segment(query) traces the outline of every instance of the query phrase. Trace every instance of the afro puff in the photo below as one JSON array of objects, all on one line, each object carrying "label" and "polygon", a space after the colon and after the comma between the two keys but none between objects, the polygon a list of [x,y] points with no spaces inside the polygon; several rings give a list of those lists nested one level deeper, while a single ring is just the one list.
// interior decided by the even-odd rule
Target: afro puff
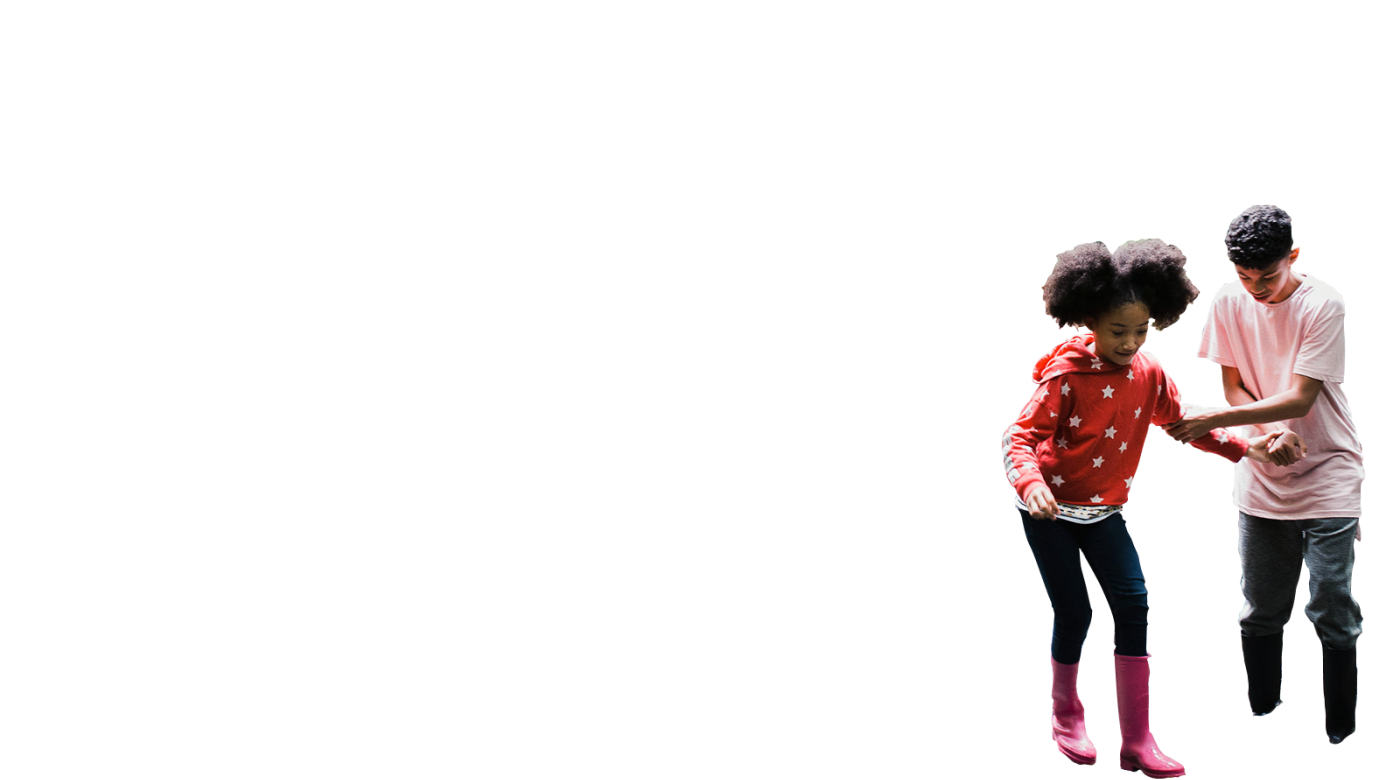
[{"label": "afro puff", "polygon": [[1078,325],[1112,307],[1103,304],[1113,296],[1117,274],[1110,253],[1102,241],[1079,245],[1058,255],[1056,265],[1043,287],[1043,298],[1046,304],[1046,312],[1062,327],[1066,325]]},{"label": "afro puff", "polygon": [[1184,269],[1186,258],[1180,249],[1159,239],[1144,239],[1124,243],[1113,254],[1114,264],[1133,298],[1146,304],[1157,330],[1161,330],[1176,322],[1198,295],[1199,291],[1188,278]]},{"label": "afro puff", "polygon": [[1284,210],[1272,205],[1256,205],[1247,209],[1232,221],[1228,229],[1225,241],[1231,262],[1244,268],[1255,270],[1265,269],[1288,254],[1292,248],[1291,218]]},{"label": "afro puff", "polygon": [[1056,265],[1043,288],[1046,311],[1060,326],[1085,324],[1089,320],[1130,302],[1141,302],[1147,307],[1157,329],[1163,329],[1176,321],[1199,293],[1184,272],[1185,256],[1179,249],[1158,239],[1127,242],[1111,255],[1102,242],[1086,243],[1058,255]]}]

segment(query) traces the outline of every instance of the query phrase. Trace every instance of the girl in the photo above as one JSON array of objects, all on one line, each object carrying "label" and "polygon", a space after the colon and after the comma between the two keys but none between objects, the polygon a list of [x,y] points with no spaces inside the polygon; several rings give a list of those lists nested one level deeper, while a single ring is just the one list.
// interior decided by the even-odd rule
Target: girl
[{"label": "girl", "polygon": [[[1033,397],[1004,435],[1002,446],[1007,477],[1016,489],[1024,530],[1053,606],[1052,661],[1052,734],[1061,752],[1076,764],[1094,764],[1097,754],[1085,731],[1083,708],[1076,691],[1077,667],[1090,620],[1090,606],[1078,556],[1082,551],[1105,594],[1115,621],[1115,666],[1121,735],[1120,767],[1158,778],[1183,776],[1185,767],[1161,753],[1148,727],[1147,593],[1137,554],[1121,514],[1133,482],[1149,424],[1168,426],[1184,417],[1177,389],[1153,356],[1141,351],[1150,319],[1159,330],[1175,322],[1199,293],[1184,272],[1185,257],[1178,248],[1154,238],[1126,243],[1111,255],[1103,243],[1082,244],[1062,254],[1043,289],[1047,312],[1060,325],[1082,325],[1092,332],[1070,338],[1039,360],[1031,377],[1038,385]],[[1190,443],[1236,462],[1244,456],[1263,461],[1277,433],[1248,440],[1220,428]]]}]

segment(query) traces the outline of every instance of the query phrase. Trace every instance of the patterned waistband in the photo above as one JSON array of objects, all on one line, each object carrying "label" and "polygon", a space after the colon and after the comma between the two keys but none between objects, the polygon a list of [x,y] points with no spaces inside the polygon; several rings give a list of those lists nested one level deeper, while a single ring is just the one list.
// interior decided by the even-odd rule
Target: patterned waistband
[{"label": "patterned waistband", "polygon": [[[1098,522],[1111,514],[1123,512],[1124,503],[1116,506],[1104,507],[1095,506],[1091,507],[1082,506],[1082,504],[1066,504],[1062,501],[1056,501],[1056,506],[1060,507],[1060,513],[1055,517],[1072,522]],[[1016,509],[1030,511],[1029,507],[1021,500],[1021,496],[1016,496]]]}]

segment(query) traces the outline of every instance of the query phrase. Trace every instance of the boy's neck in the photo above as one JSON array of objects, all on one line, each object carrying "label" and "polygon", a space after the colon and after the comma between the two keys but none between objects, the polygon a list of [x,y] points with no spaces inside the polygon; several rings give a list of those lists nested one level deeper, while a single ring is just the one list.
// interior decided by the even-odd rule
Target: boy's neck
[{"label": "boy's neck", "polygon": [[1297,290],[1301,286],[1303,279],[1302,275],[1290,269],[1290,276],[1288,284],[1285,287],[1280,298],[1275,303],[1282,303],[1287,301]]}]

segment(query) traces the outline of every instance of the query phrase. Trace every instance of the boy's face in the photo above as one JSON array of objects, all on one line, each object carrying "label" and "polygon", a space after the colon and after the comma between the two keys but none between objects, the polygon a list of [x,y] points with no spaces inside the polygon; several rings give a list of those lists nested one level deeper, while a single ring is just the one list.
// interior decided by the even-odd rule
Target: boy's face
[{"label": "boy's face", "polygon": [[1264,269],[1250,269],[1235,265],[1238,277],[1248,293],[1259,303],[1279,303],[1291,295],[1296,288],[1295,277],[1291,269],[1299,254],[1299,249],[1294,248],[1290,253]]},{"label": "boy's face", "polygon": [[1098,355],[1118,365],[1129,365],[1137,351],[1146,340],[1150,316],[1148,308],[1140,302],[1132,302],[1104,314],[1085,323],[1095,336],[1095,350]]}]

